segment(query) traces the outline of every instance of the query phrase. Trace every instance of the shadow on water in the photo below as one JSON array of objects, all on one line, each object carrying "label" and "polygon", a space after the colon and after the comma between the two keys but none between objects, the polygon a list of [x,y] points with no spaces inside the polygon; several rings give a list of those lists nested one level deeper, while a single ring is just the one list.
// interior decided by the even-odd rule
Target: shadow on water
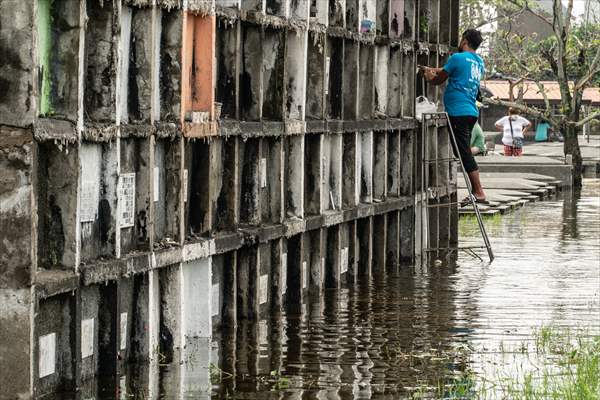
[{"label": "shadow on water", "polygon": [[[589,180],[581,192],[563,194],[558,198],[529,204],[488,226],[497,258],[493,264],[481,263],[466,255],[459,255],[457,262],[427,269],[404,267],[363,278],[355,285],[310,294],[301,308],[258,321],[241,321],[234,330],[225,331],[211,343],[199,341],[184,347],[183,363],[174,362],[155,369],[148,367],[136,375],[145,378],[127,385],[137,398],[179,398],[298,399],[407,398],[416,390],[432,390],[440,383],[464,376],[467,370],[486,375],[489,369],[484,357],[497,357],[499,348],[513,344],[530,342],[536,329],[547,324],[573,327],[586,326],[600,332],[599,282],[600,238],[600,180]],[[461,229],[463,243],[478,239],[477,228],[463,219]],[[500,367],[513,361],[494,359],[493,364]],[[473,384],[464,377],[466,388]]]}]

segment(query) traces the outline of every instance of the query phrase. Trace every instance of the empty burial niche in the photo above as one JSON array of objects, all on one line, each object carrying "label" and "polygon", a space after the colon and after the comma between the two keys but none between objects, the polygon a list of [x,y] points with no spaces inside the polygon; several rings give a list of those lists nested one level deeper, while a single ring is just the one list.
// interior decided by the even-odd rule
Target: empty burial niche
[{"label": "empty burial niche", "polygon": [[[430,97],[430,87],[433,87],[435,85],[430,85],[424,78],[423,74],[420,72],[416,74],[416,88],[415,97],[423,96],[427,96],[432,102],[434,99]],[[430,59],[429,54],[422,53],[417,55],[417,65],[430,65]],[[432,56],[431,60],[436,60]]]},{"label": "empty burial niche", "polygon": [[[306,92],[307,66],[307,62],[299,62],[299,60],[305,60],[307,51],[307,33],[300,31],[295,32],[290,30],[286,36],[287,43],[286,56],[286,99],[285,106],[287,119],[296,120],[304,120],[304,108]],[[322,74],[322,62],[320,71]],[[312,79],[318,80],[318,76]]]},{"label": "empty burial niche", "polygon": [[265,0],[265,10],[266,14],[273,15],[285,16],[287,12],[286,8],[287,4],[286,5],[286,0]]},{"label": "empty burial niche", "polygon": [[329,135],[324,135],[322,139],[322,167],[321,210],[334,210],[338,211],[342,209],[342,174],[343,142],[341,134],[333,134]]},{"label": "empty burial niche", "polygon": [[389,269],[395,270],[399,264],[399,244],[400,236],[399,238],[400,228],[399,224],[400,222],[400,211],[392,211],[386,215],[387,219],[386,244],[386,254],[385,252],[386,267]]},{"label": "empty burial niche", "polygon": [[[429,28],[429,42],[438,44],[439,39],[439,34],[440,24],[439,26],[440,18],[440,0],[429,0],[430,15]],[[448,7],[445,3],[443,7]]]},{"label": "empty burial niche", "polygon": [[239,176],[240,190],[239,194],[240,214],[240,223],[248,225],[258,225],[260,222],[260,197],[259,190],[260,186],[259,165],[259,154],[260,140],[256,138],[239,141]]},{"label": "empty burial niche", "polygon": [[396,130],[388,132],[387,137],[387,197],[398,197],[400,194],[400,180],[401,158],[401,145],[400,132]]},{"label": "empty burial niche", "polygon": [[[439,8],[439,44],[450,45],[450,29],[451,25],[450,21],[451,7],[445,2]],[[451,3],[452,2],[446,2]]]},{"label": "empty burial niche", "polygon": [[[390,38],[396,39],[402,37],[404,32],[405,1],[406,0],[391,0],[389,3],[388,28],[388,34]],[[382,19],[382,25],[383,23],[383,17]],[[378,8],[379,10],[379,3]]]},{"label": "empty burial niche", "polygon": [[152,65],[153,61],[152,54],[152,8],[123,7],[121,11],[121,54],[128,55],[122,58],[120,91],[119,95],[122,122],[137,123],[146,123],[150,121],[152,88]]},{"label": "empty burial niche", "polygon": [[375,73],[374,74],[376,52],[374,46],[360,44],[360,61],[359,84],[359,119],[369,120],[373,118],[374,101],[375,87],[374,83]]},{"label": "empty burial niche", "polygon": [[329,69],[325,68],[330,66],[330,58],[325,58],[325,35],[314,32],[309,32],[307,46],[306,101],[305,118],[308,120],[320,120],[324,119],[324,101],[328,86]]},{"label": "empty burial niche", "polygon": [[167,247],[178,243],[179,235],[179,196],[181,184],[180,169],[181,156],[179,139],[172,140],[158,140],[155,145],[154,154],[154,164],[152,178],[152,200],[154,203],[154,247]]},{"label": "empty burial niche", "polygon": [[237,198],[237,191],[238,183],[237,179],[238,167],[238,141],[234,138],[225,138],[214,139],[211,143],[210,153],[210,183],[211,209],[213,230],[218,231],[233,231],[238,221]]},{"label": "empty burial niche", "polygon": [[240,116],[240,120],[253,121],[260,121],[261,93],[262,49],[263,47],[260,27],[252,24],[242,23],[241,60],[239,83],[240,99],[239,98]]},{"label": "empty burial niche", "polygon": [[414,183],[413,179],[414,169],[414,131],[400,131],[400,146],[401,150],[400,165],[400,196],[410,196],[414,194]]},{"label": "empty burial niche", "polygon": [[450,0],[450,45],[458,48],[459,42],[459,0]]},{"label": "empty burial niche", "polygon": [[368,276],[371,274],[372,262],[372,248],[373,230],[372,217],[368,217],[362,219],[356,220],[356,230],[357,244],[356,249],[358,253],[357,260],[357,274],[361,276]]},{"label": "empty burial niche", "polygon": [[374,200],[379,202],[385,200],[387,193],[387,169],[388,165],[387,140],[387,133],[384,131],[375,131],[373,134],[373,196]]},{"label": "empty burial niche", "polygon": [[[266,120],[274,120],[279,121],[283,119],[284,96],[284,69],[286,65],[285,60],[285,48],[286,44],[285,39],[285,30],[265,28],[264,33],[264,38],[262,43],[263,49],[263,64],[262,71],[263,75],[262,79],[263,89],[262,94],[263,98],[262,107],[262,118]],[[291,47],[289,51],[304,58],[305,50],[305,42],[302,40],[302,45],[294,47],[290,42]],[[295,83],[303,88],[304,80],[301,83],[299,79]],[[304,66],[304,61],[296,64]],[[294,69],[289,68],[289,72],[292,73]],[[290,87],[290,81],[285,83]],[[301,98],[302,103],[303,105],[303,98]]]},{"label": "empty burial niche", "polygon": [[404,20],[403,25],[404,27],[402,37],[408,39],[414,39],[416,30],[415,28],[416,10],[416,0],[397,0],[404,2],[404,11],[403,9],[404,16]]},{"label": "empty burial niche", "polygon": [[164,121],[179,122],[181,115],[181,94],[182,90],[181,85],[181,52],[183,28],[183,15],[178,9],[168,10],[162,9],[161,22],[162,29],[160,43],[160,73],[159,77],[160,93],[160,119]]},{"label": "empty burial niche", "polygon": [[191,140],[186,143],[184,174],[183,180],[184,188],[184,199],[186,199],[186,237],[190,239],[208,235],[211,228],[209,201],[210,152],[210,145],[204,141],[200,140]]},{"label": "empty burial niche", "polygon": [[372,269],[375,271],[384,271],[386,263],[385,257],[386,253],[387,215],[385,214],[380,214],[372,217],[372,258],[373,256]]},{"label": "empty burial niche", "polygon": [[346,0],[328,0],[328,26],[335,27],[344,27],[345,25]]},{"label": "empty burial niche", "polygon": [[372,203],[373,199],[373,131],[359,132],[360,140],[360,153],[356,152],[360,155],[360,201],[363,203]]},{"label": "empty burial niche", "polygon": [[309,17],[309,9],[311,0],[289,0],[289,14],[290,18],[308,21]]},{"label": "empty burial niche", "polygon": [[[375,69],[375,83],[374,104],[375,116],[380,117],[387,115],[388,101],[388,79],[389,75],[388,66],[390,63],[389,46],[376,46]],[[391,83],[393,88],[393,80]]]},{"label": "empty burial niche", "polygon": [[64,294],[41,300],[35,317],[34,346],[35,355],[33,359],[38,361],[33,365],[36,394],[42,396],[57,393],[63,390],[67,391],[75,388],[75,375],[73,360],[78,352],[72,344],[74,340],[72,327],[75,308],[74,302],[75,297],[68,294]]},{"label": "empty burial niche", "polygon": [[305,259],[303,252],[304,245],[303,234],[298,234],[289,238],[284,248],[286,272],[283,281],[286,282],[286,288],[284,296],[288,312],[300,312],[303,296],[308,290],[308,264]]},{"label": "empty burial niche", "polygon": [[[358,116],[358,109],[359,103],[362,103],[358,97],[359,75],[359,43],[350,40],[346,40],[344,44],[343,73],[343,118],[346,120],[355,120]],[[372,101],[372,96],[367,95]]]},{"label": "empty burial niche", "polygon": [[[325,234],[326,243],[324,244],[325,250],[325,263],[324,270],[325,288],[338,288],[340,283],[340,278],[342,267],[341,250],[341,233],[340,231],[341,225],[334,225],[325,230],[326,236]],[[347,272],[347,264],[343,267]]]},{"label": "empty burial niche", "polygon": [[230,22],[228,19],[217,18],[216,43],[216,70],[217,78],[215,90],[216,90],[216,101],[221,104],[220,119],[235,119],[237,114],[236,76],[237,72],[236,68],[237,62],[238,46],[237,42],[238,30],[238,22]]},{"label": "empty burial niche", "polygon": [[69,0],[37,0],[37,34],[39,66],[39,113],[43,116],[55,116],[76,122],[78,113],[79,67],[80,7],[73,7]]},{"label": "empty burial niche", "polygon": [[359,3],[363,0],[345,0],[345,25],[348,30],[355,32],[359,30],[360,5]]},{"label": "empty burial niche", "polygon": [[258,316],[259,298],[259,276],[258,253],[258,245],[248,246],[243,247],[237,251],[236,281],[237,291],[236,290],[237,316],[238,320],[256,320]]},{"label": "empty burial niche", "polygon": [[314,21],[318,23],[326,26],[328,25],[329,9],[329,0],[310,0],[310,17],[311,21]]},{"label": "empty burial niche", "polygon": [[285,208],[286,218],[303,218],[304,214],[304,160],[305,156],[304,147],[304,136],[300,135],[293,135],[284,138],[284,166],[283,170],[285,175],[284,178],[285,185],[284,186]]},{"label": "empty burial niche", "polygon": [[342,208],[346,209],[355,207],[360,202],[360,179],[361,171],[360,164],[361,158],[360,153],[359,134],[353,132],[342,135],[342,140],[343,144],[342,155],[343,172],[342,177]]},{"label": "empty burial niche", "polygon": [[151,223],[149,219],[150,197],[149,183],[153,172],[150,167],[150,143],[148,139],[121,139],[120,170],[118,185],[119,211],[117,217],[121,240],[120,244],[121,254],[126,254],[132,251],[149,249],[149,228]]},{"label": "empty burial niche", "polygon": [[264,12],[265,4],[265,0],[240,0],[241,8],[242,10],[253,11]]},{"label": "empty burial niche", "polygon": [[115,145],[110,144],[82,143],[80,147],[81,185],[79,192],[79,220],[81,225],[80,234],[81,251],[80,258],[85,262],[102,257],[115,256],[117,221],[117,184],[118,154]]},{"label": "empty burial niche", "polygon": [[278,223],[282,221],[283,213],[283,192],[282,187],[283,179],[282,175],[283,159],[282,161],[283,141],[281,138],[261,138],[261,144],[260,155],[258,173],[259,171],[259,186],[260,198],[261,220],[264,223]]},{"label": "empty burial niche", "polygon": [[304,188],[304,211],[306,215],[317,215],[321,213],[321,187],[322,179],[321,152],[322,134],[305,135],[305,157],[304,161],[305,165]]},{"label": "empty burial niche", "polygon": [[377,35],[381,35],[388,36],[389,32],[389,28],[390,22],[389,23],[390,13],[390,0],[376,0],[376,13],[377,11],[376,20],[376,31]]},{"label": "empty burial niche", "polygon": [[414,226],[415,215],[414,214],[414,207],[407,207],[409,208],[402,209],[400,215],[400,262],[403,264],[411,264],[414,258],[414,245],[413,247],[415,233]]},{"label": "empty burial niche", "polygon": [[215,47],[215,16],[206,16],[189,13],[184,13],[183,32],[183,52],[182,68],[183,72],[182,87],[182,107],[186,121],[196,123],[206,122],[214,118],[214,81],[215,73],[214,69]]},{"label": "empty burial niche", "polygon": [[79,165],[77,146],[71,145],[58,145],[42,141],[39,145],[38,156],[38,172],[39,186],[37,203],[38,221],[38,267],[52,269],[74,269],[76,265],[77,197],[77,188]]},{"label": "empty burial niche", "polygon": [[418,32],[418,40],[426,43],[429,39],[429,33],[432,20],[432,16],[429,1],[431,0],[418,0],[418,20],[417,18],[418,26],[417,24]]},{"label": "empty burial niche", "polygon": [[309,291],[318,292],[323,289],[324,277],[325,258],[323,243],[323,237],[321,229],[316,229],[304,233],[303,248],[303,257],[302,272],[303,276],[301,281],[303,289],[308,289]]},{"label": "empty burial niche", "polygon": [[211,299],[211,309],[213,332],[213,337],[219,337],[223,328],[229,328],[234,326],[236,322],[236,252],[232,251],[219,255],[212,256],[212,276]]},{"label": "empty burial niche", "polygon": [[[402,115],[402,100],[403,86],[402,63],[402,55],[403,53],[401,47],[397,46],[388,48],[389,56],[386,67],[388,72],[387,84],[385,90],[388,96],[388,102],[386,112],[389,117],[394,118],[400,118]],[[378,66],[377,70],[379,73],[380,63],[382,62],[378,52]],[[377,86],[377,99],[381,98],[381,95]],[[379,106],[379,99],[376,105]]]},{"label": "empty burial niche", "polygon": [[117,59],[117,51],[116,44],[113,39],[117,34],[118,25],[117,14],[112,2],[103,2],[96,0],[86,0],[86,11],[88,16],[86,34],[86,65],[84,89],[84,118],[94,121],[114,121],[116,107],[115,102]]},{"label": "empty burial niche", "polygon": [[[344,40],[339,38],[327,37],[327,43],[325,65],[325,81],[324,85],[325,89],[326,105],[326,115],[327,119],[342,119],[342,97],[344,84],[345,74],[344,66],[346,61],[352,63],[352,59],[345,60],[344,51]],[[353,61],[356,65],[357,60]]]},{"label": "empty burial niche", "polygon": [[88,286],[80,288],[81,308],[81,312],[79,321],[74,321],[79,328],[81,365],[79,367],[82,381],[87,381],[93,379],[98,370],[99,348],[99,343],[98,339],[100,326],[99,321],[100,293],[99,286]]},{"label": "empty burial niche", "polygon": [[414,110],[415,102],[414,104],[415,94],[415,71],[414,52],[408,51],[403,54],[402,59],[402,116],[406,118],[414,117]]}]

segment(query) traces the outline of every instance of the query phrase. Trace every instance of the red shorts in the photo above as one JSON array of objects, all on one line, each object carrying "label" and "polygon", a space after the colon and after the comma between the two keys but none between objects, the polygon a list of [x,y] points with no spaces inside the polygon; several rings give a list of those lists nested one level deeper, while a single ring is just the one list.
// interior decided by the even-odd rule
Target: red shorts
[{"label": "red shorts", "polygon": [[521,156],[523,152],[523,148],[516,148],[512,146],[506,145],[504,145],[504,155],[507,156]]}]

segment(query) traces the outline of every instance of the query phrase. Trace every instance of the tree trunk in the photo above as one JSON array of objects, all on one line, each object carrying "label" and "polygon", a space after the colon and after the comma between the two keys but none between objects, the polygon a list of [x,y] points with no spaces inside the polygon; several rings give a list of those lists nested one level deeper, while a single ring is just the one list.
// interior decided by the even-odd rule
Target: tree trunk
[{"label": "tree trunk", "polygon": [[567,126],[565,130],[564,145],[564,155],[572,155],[573,171],[573,188],[580,188],[582,185],[582,177],[583,169],[582,158],[579,144],[578,139],[578,134],[579,128],[572,126]]}]

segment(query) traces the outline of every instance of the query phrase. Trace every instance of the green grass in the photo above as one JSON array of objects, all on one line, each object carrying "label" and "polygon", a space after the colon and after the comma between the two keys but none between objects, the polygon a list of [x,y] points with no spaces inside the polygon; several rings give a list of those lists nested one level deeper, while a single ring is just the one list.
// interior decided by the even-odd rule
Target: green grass
[{"label": "green grass", "polygon": [[498,359],[488,362],[494,365],[493,371],[478,372],[468,369],[459,376],[439,383],[433,387],[421,386],[412,393],[412,399],[434,398],[439,399],[510,399],[539,400],[545,399],[560,400],[600,400],[600,335],[590,335],[583,330],[573,331],[544,326],[535,332],[531,347],[525,342],[512,350],[503,344],[500,347],[501,360],[513,359],[504,366],[498,366]]}]

